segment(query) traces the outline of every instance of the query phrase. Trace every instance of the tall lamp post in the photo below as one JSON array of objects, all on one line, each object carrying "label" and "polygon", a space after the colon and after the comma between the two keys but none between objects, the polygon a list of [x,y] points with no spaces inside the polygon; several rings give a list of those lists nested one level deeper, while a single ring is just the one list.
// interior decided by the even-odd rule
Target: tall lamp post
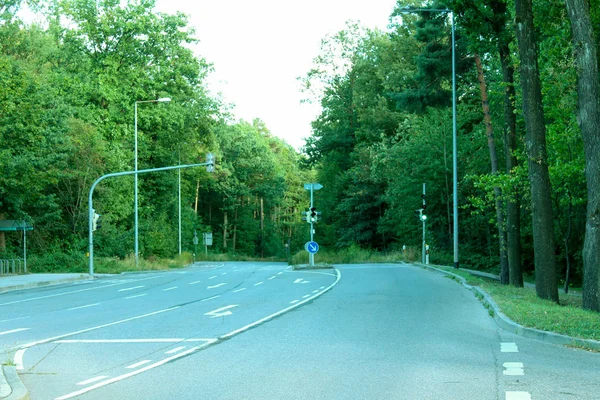
[{"label": "tall lamp post", "polygon": [[138,173],[137,175],[138,167],[138,133],[137,124],[138,104],[145,103],[170,102],[171,98],[158,98],[160,99],[150,100],[135,101],[134,106],[134,179],[134,238],[135,260],[135,266],[137,270],[139,261],[138,226]]},{"label": "tall lamp post", "polygon": [[459,268],[458,233],[458,196],[457,183],[458,179],[457,168],[457,121],[456,98],[456,55],[455,32],[455,27],[453,11],[450,9],[441,9],[413,8],[409,6],[400,9],[400,13],[411,13],[430,12],[445,13],[449,14],[451,20],[452,52],[452,103],[453,125],[453,236],[454,258],[454,267]]}]

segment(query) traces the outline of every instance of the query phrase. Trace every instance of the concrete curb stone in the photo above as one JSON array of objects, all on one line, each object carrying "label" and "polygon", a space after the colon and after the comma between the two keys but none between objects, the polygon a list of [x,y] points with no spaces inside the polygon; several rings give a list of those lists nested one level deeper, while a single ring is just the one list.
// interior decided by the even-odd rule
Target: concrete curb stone
[{"label": "concrete curb stone", "polygon": [[71,283],[84,280],[93,280],[94,277],[87,275],[82,275],[79,277],[69,278],[65,279],[61,279],[45,281],[33,282],[12,286],[0,287],[0,293],[3,293],[12,291],[32,288],[39,287],[61,284]]},{"label": "concrete curb stone", "polygon": [[6,366],[2,365],[0,368],[0,399],[5,400],[30,400],[30,396],[28,390],[21,381],[16,371],[16,367],[12,366]]},{"label": "concrete curb stone", "polygon": [[600,341],[589,339],[578,338],[552,332],[525,327],[513,321],[504,314],[502,312],[491,296],[481,288],[472,286],[466,283],[466,279],[459,275],[427,265],[419,264],[419,266],[437,271],[455,277],[465,287],[475,293],[485,306],[493,311],[493,317],[499,327],[509,332],[517,334],[526,337],[561,345],[581,347],[597,351],[600,351]]}]

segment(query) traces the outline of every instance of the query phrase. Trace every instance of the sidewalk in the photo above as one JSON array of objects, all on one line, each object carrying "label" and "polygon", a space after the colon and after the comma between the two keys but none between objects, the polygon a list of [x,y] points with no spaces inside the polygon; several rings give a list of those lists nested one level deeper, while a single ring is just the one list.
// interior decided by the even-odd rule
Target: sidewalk
[{"label": "sidewalk", "polygon": [[68,283],[85,280],[91,280],[94,278],[87,274],[73,273],[59,273],[55,274],[49,273],[44,274],[7,275],[0,275],[0,294],[6,292],[37,287]]}]

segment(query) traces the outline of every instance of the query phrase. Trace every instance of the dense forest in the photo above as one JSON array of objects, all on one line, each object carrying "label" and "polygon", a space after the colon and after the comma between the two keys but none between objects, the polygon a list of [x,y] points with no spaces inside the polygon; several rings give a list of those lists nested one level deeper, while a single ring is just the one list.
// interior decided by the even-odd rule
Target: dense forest
[{"label": "dense forest", "polygon": [[[422,188],[426,184],[426,237],[433,263],[496,271],[504,284],[523,286],[523,275],[534,276],[538,296],[558,302],[558,286],[583,285],[584,308],[600,310],[600,117],[598,85],[598,36],[600,32],[600,8],[597,0],[498,0],[398,1],[386,32],[349,22],[345,30],[324,38],[313,68],[301,79],[307,100],[323,106],[302,154],[271,134],[262,121],[235,121],[229,106],[207,90],[206,78],[213,67],[189,49],[197,40],[185,16],[156,13],[153,0],[29,0],[26,5],[44,17],[44,23],[30,24],[18,19],[21,0],[0,0],[0,219],[24,220],[34,225],[28,244],[37,269],[69,265],[76,271],[85,268],[87,241],[87,196],[91,183],[102,174],[133,169],[134,104],[138,104],[139,169],[202,162],[209,151],[216,155],[217,166],[213,174],[199,168],[182,171],[183,247],[191,252],[193,232],[214,232],[213,252],[279,258],[300,250],[309,232],[300,215],[309,205],[304,183],[317,181],[325,187],[314,194],[317,207],[323,214],[317,226],[319,245],[332,250],[355,246],[388,253],[421,247],[422,223],[415,211],[423,207]],[[178,252],[177,173],[172,171],[140,176],[140,250],[144,258],[173,257]],[[96,232],[97,256],[127,258],[133,250],[133,178],[123,177],[104,181],[95,191],[94,207],[102,216],[102,228]],[[457,148],[459,263],[453,257],[453,139]],[[0,231],[0,258],[20,255],[21,236]],[[138,103],[163,97],[172,98],[170,103]]]}]

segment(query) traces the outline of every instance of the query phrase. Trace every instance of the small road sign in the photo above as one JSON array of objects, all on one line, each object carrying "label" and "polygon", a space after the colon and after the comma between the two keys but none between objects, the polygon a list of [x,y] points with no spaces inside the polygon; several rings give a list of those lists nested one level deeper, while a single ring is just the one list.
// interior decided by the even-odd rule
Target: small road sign
[{"label": "small road sign", "polygon": [[319,245],[315,242],[314,241],[310,241],[306,243],[305,246],[306,251],[307,251],[312,254],[316,254],[317,253],[319,249]]},{"label": "small road sign", "polygon": [[319,190],[323,188],[323,186],[319,183],[308,183],[304,184],[304,189],[307,190]]}]

